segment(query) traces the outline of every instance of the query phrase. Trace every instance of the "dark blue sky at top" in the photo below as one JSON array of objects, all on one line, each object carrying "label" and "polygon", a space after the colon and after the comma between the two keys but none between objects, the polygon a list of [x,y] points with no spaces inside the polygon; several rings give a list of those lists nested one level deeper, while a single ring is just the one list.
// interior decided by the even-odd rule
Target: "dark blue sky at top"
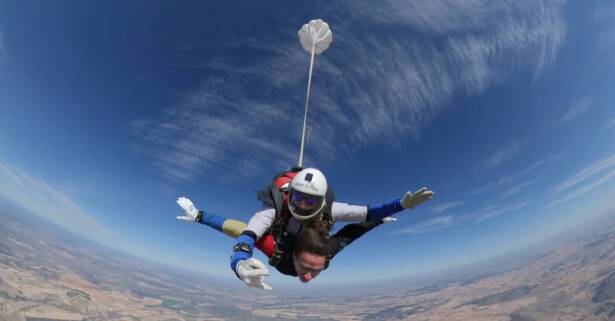
[{"label": "dark blue sky at top", "polygon": [[[418,2],[410,9],[396,0],[379,3],[283,2],[272,4],[249,2],[151,2],[90,1],[86,2],[0,1],[0,150],[4,195],[21,204],[36,196],[34,212],[53,202],[47,217],[97,240],[138,255],[215,274],[229,275],[227,257],[232,241],[208,229],[175,222],[177,196],[186,195],[204,209],[246,221],[258,206],[253,193],[275,172],[296,161],[309,58],[297,42],[296,30],[312,18],[323,18],[333,29],[334,43],[316,62],[310,118],[313,133],[306,148],[307,164],[323,168],[340,201],[362,204],[384,202],[425,185],[436,191],[436,198],[430,204],[399,216],[399,221],[371,233],[338,258],[322,279],[350,281],[367,255],[374,256],[364,279],[421,272],[472,262],[545,237],[585,219],[577,216],[581,207],[589,218],[610,205],[607,196],[613,185],[610,160],[614,142],[613,69],[615,6],[601,1],[543,2],[546,15],[536,13],[536,3],[497,4],[481,3],[494,17],[472,17],[472,9],[457,1]],[[523,30],[506,34],[505,22]],[[83,228],[69,222],[76,217],[85,218]],[[586,187],[587,191],[566,200],[562,198]],[[34,187],[12,190],[17,181]],[[579,172],[585,185],[571,179]],[[400,272],[398,265],[407,263],[412,266]],[[557,188],[570,181],[571,189]]]}]

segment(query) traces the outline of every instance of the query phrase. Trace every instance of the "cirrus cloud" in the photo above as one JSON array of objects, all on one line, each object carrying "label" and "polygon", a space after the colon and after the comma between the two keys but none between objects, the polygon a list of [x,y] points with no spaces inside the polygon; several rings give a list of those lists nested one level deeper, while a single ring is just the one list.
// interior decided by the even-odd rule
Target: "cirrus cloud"
[{"label": "cirrus cloud", "polygon": [[0,186],[0,195],[62,227],[82,236],[100,242],[102,245],[114,240],[117,244],[118,237],[114,232],[98,223],[94,218],[85,211],[68,196],[42,179],[34,176],[19,168],[11,165],[0,157],[0,178],[3,182]]},{"label": "cirrus cloud", "polygon": [[[333,24],[334,42],[331,48],[317,59],[310,108],[311,139],[306,151],[309,161],[327,162],[346,155],[359,148],[384,142],[395,145],[401,136],[420,139],[421,128],[428,125],[434,115],[443,111],[454,95],[477,95],[511,75],[530,70],[537,79],[554,62],[565,38],[564,1],[546,0],[489,1],[443,0],[395,1],[394,0],[332,3],[322,11],[333,16],[343,13],[344,19]],[[209,76],[191,93],[157,118],[134,121],[133,126],[142,146],[146,147],[165,176],[178,180],[190,180],[213,168],[231,168],[244,175],[268,171],[274,167],[287,167],[293,164],[297,153],[305,87],[307,56],[296,42],[296,35],[294,31],[265,35],[235,45],[243,51],[259,53],[254,60],[230,56],[210,62],[205,66]],[[485,166],[496,167],[507,158],[505,154],[486,162]]]},{"label": "cirrus cloud", "polygon": [[0,64],[4,63],[6,60],[7,55],[7,51],[4,42],[4,36],[1,30],[0,31]]}]

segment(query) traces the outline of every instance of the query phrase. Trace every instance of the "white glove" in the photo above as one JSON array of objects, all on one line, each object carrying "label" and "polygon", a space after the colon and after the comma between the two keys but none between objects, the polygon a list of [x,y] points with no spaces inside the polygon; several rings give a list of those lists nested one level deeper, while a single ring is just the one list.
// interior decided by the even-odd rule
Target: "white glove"
[{"label": "white glove", "polygon": [[433,198],[434,192],[428,190],[424,187],[414,193],[414,194],[409,191],[402,197],[401,202],[401,206],[406,209],[409,208],[413,208],[418,205],[425,201],[429,200]]},{"label": "white glove", "polygon": [[397,218],[391,217],[386,217],[382,219],[383,223],[393,223],[397,221]]},{"label": "white glove", "polygon": [[191,200],[185,197],[179,197],[176,202],[185,212],[185,216],[177,216],[177,220],[181,220],[193,222],[197,222],[200,220],[199,213],[198,209],[194,206]]},{"label": "white glove", "polygon": [[271,291],[272,287],[264,282],[264,278],[269,275],[269,271],[265,265],[262,262],[255,258],[250,258],[250,259],[239,261],[236,268],[237,273],[241,279],[247,286],[261,289]]}]

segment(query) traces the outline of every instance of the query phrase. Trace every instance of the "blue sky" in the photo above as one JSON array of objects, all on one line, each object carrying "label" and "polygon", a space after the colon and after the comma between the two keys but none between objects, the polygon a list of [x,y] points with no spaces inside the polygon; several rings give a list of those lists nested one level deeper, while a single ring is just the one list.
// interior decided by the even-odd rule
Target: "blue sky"
[{"label": "blue sky", "polygon": [[[387,201],[426,185],[437,193],[433,202],[398,215],[398,222],[380,227],[343,252],[315,284],[355,283],[445,269],[487,258],[547,237],[588,220],[612,208],[615,183],[615,94],[613,90],[615,63],[615,5],[600,1],[520,1],[508,2],[447,0],[403,1],[374,1],[287,3],[270,7],[247,1],[230,4],[197,1],[178,4],[167,2],[46,2],[0,1],[0,194],[63,227],[117,249],[165,263],[234,278],[227,264],[232,240],[205,227],[176,221],[178,196],[188,196],[202,209],[246,221],[259,206],[254,191],[265,184],[274,172],[293,166],[297,158],[309,59],[297,40],[297,29],[312,18],[322,18],[331,25],[334,40],[330,48],[317,59],[314,74],[305,165],[321,167],[340,200],[361,205]],[[297,282],[274,273],[272,284]]]}]

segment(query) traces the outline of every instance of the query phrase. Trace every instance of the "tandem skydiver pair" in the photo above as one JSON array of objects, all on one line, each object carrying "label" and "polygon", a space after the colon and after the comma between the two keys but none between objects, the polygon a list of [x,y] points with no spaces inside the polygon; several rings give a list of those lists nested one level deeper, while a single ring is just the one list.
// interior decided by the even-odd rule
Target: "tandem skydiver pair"
[{"label": "tandem skydiver pair", "polygon": [[[394,221],[391,215],[415,206],[433,198],[434,193],[423,187],[414,193],[408,191],[400,198],[384,203],[365,206],[348,204],[334,201],[334,194],[322,172],[316,168],[294,169],[276,174],[269,185],[258,193],[258,197],[263,203],[264,209],[255,213],[247,223],[200,211],[186,197],[181,197],[176,201],[187,213],[183,216],[178,216],[177,219],[204,224],[237,239],[233,249],[230,264],[233,271],[247,286],[268,290],[272,289],[264,280],[269,274],[267,267],[252,255],[255,248],[261,250],[269,259],[269,264],[285,275],[296,276],[303,282],[309,282],[328,266],[329,261],[345,247],[370,230],[384,222]],[[328,234],[336,222],[354,222],[346,225],[332,236]]]}]

